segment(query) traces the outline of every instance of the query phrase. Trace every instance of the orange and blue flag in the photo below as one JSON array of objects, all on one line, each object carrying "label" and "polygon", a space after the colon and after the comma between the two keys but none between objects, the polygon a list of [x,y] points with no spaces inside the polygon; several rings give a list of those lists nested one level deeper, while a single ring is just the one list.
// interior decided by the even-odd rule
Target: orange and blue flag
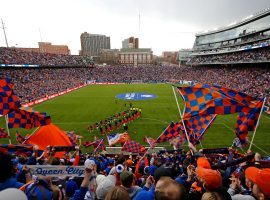
[{"label": "orange and blue flag", "polygon": [[145,147],[144,147],[139,143],[133,140],[130,140],[126,141],[122,148],[122,152],[123,151],[134,153],[141,153],[145,151]]},{"label": "orange and blue flag", "polygon": [[0,115],[5,115],[11,112],[11,111],[20,107],[20,102],[18,96],[14,94],[13,88],[13,84],[11,83],[11,79],[7,78],[3,79],[0,79]]},{"label": "orange and blue flag", "polygon": [[11,96],[13,92],[13,85],[10,78],[3,78],[5,79],[0,79],[0,96]]},{"label": "orange and blue flag", "polygon": [[[11,144],[0,144],[0,149],[1,149],[0,151],[7,150],[4,152],[7,152],[13,155],[20,155],[27,156],[31,156],[31,155],[33,152],[33,146],[31,145],[20,145],[22,144],[17,145]],[[38,155],[41,155],[42,153],[42,151],[38,151]]]},{"label": "orange and blue flag", "polygon": [[246,94],[242,92],[231,89],[216,85],[212,85],[212,86],[204,84],[205,87],[210,87],[215,90],[221,93],[230,98],[234,99],[239,102],[247,106],[250,106],[250,103],[253,101],[257,100],[256,98]]},{"label": "orange and blue flag", "polygon": [[38,127],[47,125],[51,123],[51,119],[50,116],[47,116],[46,113],[30,112],[29,112],[25,110],[17,109],[8,114],[8,127],[11,128],[19,128],[31,129],[35,127]]},{"label": "orange and blue flag", "polygon": [[[199,115],[219,114],[223,115],[226,114],[230,114],[238,112],[250,112],[251,108],[249,106],[249,99],[239,93],[234,94],[229,92],[224,89],[210,86],[205,84],[197,84],[197,85],[186,87],[178,87],[179,92],[181,93],[184,99],[186,104],[184,114],[184,119]],[[235,98],[231,97],[235,96]]]},{"label": "orange and blue flag", "polygon": [[27,138],[23,137],[17,130],[16,135],[16,141],[20,144],[22,144],[26,139]]},{"label": "orange and blue flag", "polygon": [[162,133],[156,140],[156,143],[160,143],[168,141],[172,138],[176,137],[178,135],[183,131],[183,127],[181,123],[175,122],[177,123],[172,122],[171,123]]},{"label": "orange and blue flag", "polygon": [[215,114],[211,114],[209,115],[198,115],[190,118],[184,121],[186,128],[186,129],[188,133],[189,139],[192,144],[198,144],[203,138],[203,136],[207,129],[209,128],[216,118],[217,115]]},{"label": "orange and blue flag", "polygon": [[246,142],[249,130],[250,131],[254,131],[257,124],[258,119],[260,114],[260,112],[263,106],[264,99],[262,99],[256,102],[252,102],[254,106],[253,107],[252,112],[247,112],[249,113],[244,112],[240,112],[237,117],[237,119],[235,127],[235,132],[237,136],[240,140],[241,144],[247,143]]},{"label": "orange and blue flag", "polygon": [[93,141],[89,141],[83,142],[83,146],[86,148],[92,146],[94,146],[95,149],[99,144],[101,141],[102,140],[95,137],[95,140]]},{"label": "orange and blue flag", "polygon": [[76,132],[73,131],[67,131],[66,134],[68,137],[73,146],[77,145],[77,141],[82,138],[82,137],[74,133]]}]

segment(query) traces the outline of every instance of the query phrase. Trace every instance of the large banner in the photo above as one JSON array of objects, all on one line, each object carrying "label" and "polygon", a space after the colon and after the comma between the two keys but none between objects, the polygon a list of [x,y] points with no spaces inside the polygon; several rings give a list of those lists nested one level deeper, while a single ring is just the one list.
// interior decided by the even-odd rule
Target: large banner
[{"label": "large banner", "polygon": [[55,165],[27,165],[27,166],[30,170],[30,172],[34,175],[51,176],[64,177],[68,176],[83,177],[84,175],[84,171],[85,167],[83,166],[73,166]]}]

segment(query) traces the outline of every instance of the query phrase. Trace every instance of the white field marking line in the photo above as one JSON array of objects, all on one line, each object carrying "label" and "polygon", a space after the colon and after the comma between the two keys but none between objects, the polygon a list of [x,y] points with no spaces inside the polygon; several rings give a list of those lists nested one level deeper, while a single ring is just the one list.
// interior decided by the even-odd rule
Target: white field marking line
[{"label": "white field marking line", "polygon": [[146,118],[142,117],[141,119],[145,119],[149,120],[156,121],[168,124],[169,123],[171,122],[169,122],[160,120],[152,118]]},{"label": "white field marking line", "polygon": [[264,117],[270,120],[270,118],[265,115],[261,115]]},{"label": "white field marking line", "polygon": [[[265,153],[267,154],[265,155],[269,155],[269,153],[268,153],[253,143],[254,146],[258,149]],[[227,125],[223,123],[219,123],[222,124],[229,129],[233,131],[235,131]]]},{"label": "white field marking line", "polygon": [[225,126],[227,128],[233,131],[235,131],[233,129],[224,123],[219,123]]},{"label": "white field marking line", "polygon": [[254,146],[258,149],[265,153],[268,157],[269,155],[269,153],[264,150],[256,145],[256,144],[253,143],[253,147]]}]

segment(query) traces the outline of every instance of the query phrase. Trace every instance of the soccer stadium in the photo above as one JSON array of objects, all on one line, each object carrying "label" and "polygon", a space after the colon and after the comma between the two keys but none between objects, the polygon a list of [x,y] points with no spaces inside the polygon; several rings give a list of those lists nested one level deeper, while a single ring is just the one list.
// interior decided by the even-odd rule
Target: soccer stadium
[{"label": "soccer stadium", "polygon": [[162,58],[156,58],[150,48],[139,48],[139,38],[130,37],[122,42],[122,49],[117,50],[110,47],[110,37],[85,32],[81,34],[81,49],[79,55],[72,55],[64,45],[51,45],[51,43],[39,42],[39,48],[8,47],[4,24],[2,20],[6,44],[0,48],[0,199],[42,199],[137,200],[248,199],[270,199],[270,101],[270,9],[264,9],[238,22],[213,30],[196,33],[193,48],[179,50],[176,54],[164,53]]}]

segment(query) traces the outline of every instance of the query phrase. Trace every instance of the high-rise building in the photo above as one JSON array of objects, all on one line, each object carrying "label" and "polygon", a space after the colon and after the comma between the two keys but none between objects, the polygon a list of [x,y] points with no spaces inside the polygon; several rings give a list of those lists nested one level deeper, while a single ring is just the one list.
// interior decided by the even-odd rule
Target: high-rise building
[{"label": "high-rise building", "polygon": [[138,49],[139,47],[139,40],[138,38],[130,37],[122,41],[122,49],[135,49],[133,48]]},{"label": "high-rise building", "polygon": [[110,37],[108,37],[104,35],[94,34],[90,34],[86,32],[85,32],[80,35],[81,44],[81,55],[88,56],[98,57],[100,53],[101,49],[110,49]]}]

